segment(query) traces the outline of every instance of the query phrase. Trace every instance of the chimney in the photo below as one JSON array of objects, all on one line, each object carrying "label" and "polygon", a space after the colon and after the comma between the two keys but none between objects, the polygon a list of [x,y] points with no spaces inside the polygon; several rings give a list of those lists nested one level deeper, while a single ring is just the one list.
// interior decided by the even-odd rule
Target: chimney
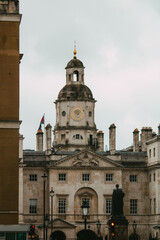
[{"label": "chimney", "polygon": [[116,128],[115,124],[111,124],[109,128],[109,146],[110,154],[115,154],[116,150]]},{"label": "chimney", "polygon": [[43,133],[41,129],[38,129],[36,136],[36,151],[43,151]]},{"label": "chimney", "polygon": [[46,149],[46,153],[47,155],[51,154],[51,130],[52,128],[50,124],[47,124],[46,128],[45,126],[45,135],[46,145],[45,143]]},{"label": "chimney", "polygon": [[160,125],[159,123],[158,130],[158,135],[160,135]]},{"label": "chimney", "polygon": [[141,151],[147,151],[146,142],[150,139],[152,138],[152,128],[150,127],[143,127],[141,130]]},{"label": "chimney", "polygon": [[99,131],[97,134],[98,140],[98,146],[99,146],[98,150],[100,151],[104,151],[104,135],[103,131]]},{"label": "chimney", "polygon": [[133,152],[139,152],[139,132],[137,128],[133,131]]},{"label": "chimney", "polygon": [[3,1],[5,0],[0,0],[0,14],[12,13],[16,14],[14,13],[19,13],[19,0],[9,0]]}]

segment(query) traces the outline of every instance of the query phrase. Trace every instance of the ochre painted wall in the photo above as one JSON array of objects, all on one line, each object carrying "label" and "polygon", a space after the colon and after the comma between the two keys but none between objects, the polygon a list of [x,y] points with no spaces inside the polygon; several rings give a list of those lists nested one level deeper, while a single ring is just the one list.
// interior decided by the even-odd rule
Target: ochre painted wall
[{"label": "ochre painted wall", "polygon": [[[18,126],[16,129],[15,122],[19,122],[19,22],[9,21],[0,21],[0,124],[3,123],[0,128],[0,224],[18,224],[18,174],[19,152],[19,131]],[[10,122],[8,129],[8,122]]]},{"label": "ochre painted wall", "polygon": [[2,22],[4,21],[0,22],[0,104],[0,120],[18,120],[19,118],[19,22]]}]

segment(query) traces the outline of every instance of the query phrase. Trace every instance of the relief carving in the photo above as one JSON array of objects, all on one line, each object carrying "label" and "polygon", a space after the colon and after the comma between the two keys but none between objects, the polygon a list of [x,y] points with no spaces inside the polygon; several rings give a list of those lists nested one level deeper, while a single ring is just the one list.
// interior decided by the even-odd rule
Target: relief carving
[{"label": "relief carving", "polygon": [[92,156],[88,156],[88,155],[86,152],[85,154],[80,156],[78,155],[75,157],[72,163],[73,166],[79,166],[84,167],[84,166],[86,167],[99,166],[99,161]]}]

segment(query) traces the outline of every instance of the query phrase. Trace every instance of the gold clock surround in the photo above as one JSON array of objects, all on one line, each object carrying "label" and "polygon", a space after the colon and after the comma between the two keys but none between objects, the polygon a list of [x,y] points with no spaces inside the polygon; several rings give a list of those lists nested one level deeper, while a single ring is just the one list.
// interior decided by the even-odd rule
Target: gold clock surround
[{"label": "gold clock surround", "polygon": [[85,115],[84,110],[77,106],[75,108],[74,106],[71,110],[71,114],[70,114],[72,119],[76,121],[81,121],[84,117]]}]

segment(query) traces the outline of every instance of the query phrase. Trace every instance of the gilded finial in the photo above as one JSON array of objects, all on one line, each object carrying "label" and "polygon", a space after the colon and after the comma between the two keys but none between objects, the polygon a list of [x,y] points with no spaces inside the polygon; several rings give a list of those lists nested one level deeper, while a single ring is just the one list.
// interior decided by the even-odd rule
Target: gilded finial
[{"label": "gilded finial", "polygon": [[76,50],[76,41],[74,41],[74,49],[73,54],[74,52],[74,58],[76,58],[77,51]]}]

